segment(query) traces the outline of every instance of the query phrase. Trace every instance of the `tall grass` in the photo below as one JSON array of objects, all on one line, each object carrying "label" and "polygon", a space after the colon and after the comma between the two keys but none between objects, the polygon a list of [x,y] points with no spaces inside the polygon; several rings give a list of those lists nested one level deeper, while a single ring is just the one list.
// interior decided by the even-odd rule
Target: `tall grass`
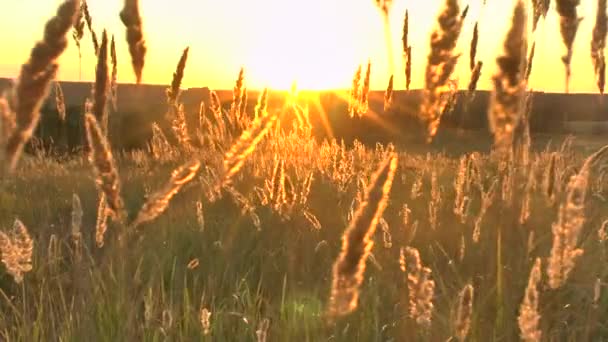
[{"label": "tall grass", "polygon": [[[283,105],[275,105],[275,92],[263,89],[253,110],[247,108],[248,93],[244,69],[239,71],[229,108],[224,108],[216,91],[195,113],[188,113],[179,99],[189,50],[184,50],[167,92],[175,132],[197,143],[170,145],[158,125],[154,124],[150,150],[124,151],[113,148],[102,125],[109,100],[116,101],[116,48],[104,30],[97,48],[97,70],[92,101],[80,118],[86,130],[88,164],[80,153],[55,159],[32,147],[11,175],[0,180],[0,314],[0,340],[134,340],[381,341],[606,340],[608,331],[599,319],[608,313],[608,303],[604,298],[607,189],[604,183],[606,146],[588,157],[588,142],[566,138],[560,147],[530,135],[531,96],[525,93],[534,49],[528,55],[525,5],[518,1],[493,81],[495,88],[489,114],[497,148],[508,152],[509,159],[473,150],[491,150],[480,136],[441,137],[433,147],[395,139],[395,143],[378,144],[315,139],[304,96],[298,97],[295,86]],[[63,3],[9,96],[0,98],[0,144],[37,126],[33,120],[57,70],[56,59],[67,43],[66,34],[71,28],[79,45],[87,15],[76,0]],[[451,72],[459,56],[455,46],[467,9],[461,11],[456,1],[447,1],[432,40],[423,108],[445,109],[456,102]],[[353,114],[372,111],[371,63],[358,69],[351,92]],[[126,1],[122,16],[130,38],[145,54],[138,3]],[[385,116],[400,114],[401,104],[391,77],[384,98]],[[469,48],[471,101],[483,64],[475,54],[475,37]],[[411,75],[411,49],[406,18],[403,39],[408,88]],[[418,113],[426,120],[425,133],[437,133],[440,116]],[[548,8],[546,1],[535,1],[534,21],[538,21]],[[197,114],[196,140],[191,137],[186,118]],[[46,91],[31,93],[23,85],[44,87]],[[61,113],[60,86],[56,82],[56,104]],[[140,82],[143,58],[140,64],[133,67]],[[34,68],[42,78],[31,78]]]}]

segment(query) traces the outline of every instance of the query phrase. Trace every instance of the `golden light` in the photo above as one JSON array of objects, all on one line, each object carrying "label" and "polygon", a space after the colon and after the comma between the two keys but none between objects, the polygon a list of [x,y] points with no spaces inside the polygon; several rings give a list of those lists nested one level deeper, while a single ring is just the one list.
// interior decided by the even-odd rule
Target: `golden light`
[{"label": "golden light", "polygon": [[[390,70],[382,16],[373,0],[262,0],[256,1],[234,0],[210,1],[182,0],[177,4],[155,1],[142,1],[145,34],[149,49],[144,74],[144,83],[168,84],[181,51],[188,45],[192,49],[183,84],[185,88],[207,86],[214,89],[231,89],[238,69],[244,65],[249,89],[269,88],[287,90],[293,81],[297,79],[299,88],[304,90],[347,89],[357,65],[372,61],[371,89],[385,90],[390,74],[394,74],[396,91],[405,88],[401,42],[401,31],[405,9],[410,13],[410,43],[413,47],[412,89],[422,87],[431,31],[436,24],[436,16],[445,0],[409,1],[393,1],[390,16],[391,41],[393,49],[394,70]],[[455,74],[460,80],[460,87],[466,87],[470,74],[468,67],[468,49],[473,25],[479,20],[480,32],[478,58],[485,63],[478,88],[490,89],[496,58],[502,51],[502,44],[513,8],[513,0],[488,1],[485,7],[480,0],[460,0],[460,6],[471,5],[457,49],[462,55]],[[12,46],[0,59],[0,77],[14,77],[42,32],[44,23],[55,11],[57,1],[9,1],[4,11],[12,14],[0,22],[0,29],[15,34],[0,36],[0,46]],[[563,91],[563,68],[560,58],[564,51],[559,33],[558,18],[553,3],[546,21],[542,21],[536,36],[537,48],[531,87],[536,90]],[[596,91],[589,53],[589,46],[596,4],[590,1],[579,5],[579,15],[584,17],[575,40],[571,86],[573,91]],[[121,7],[121,1],[88,0],[96,32],[106,29],[117,37],[120,82],[133,82],[123,26],[117,14]],[[69,48],[61,59],[60,80],[79,80],[78,51],[71,40]],[[95,57],[88,34],[84,36],[82,56],[82,81],[93,81],[95,73]]]}]

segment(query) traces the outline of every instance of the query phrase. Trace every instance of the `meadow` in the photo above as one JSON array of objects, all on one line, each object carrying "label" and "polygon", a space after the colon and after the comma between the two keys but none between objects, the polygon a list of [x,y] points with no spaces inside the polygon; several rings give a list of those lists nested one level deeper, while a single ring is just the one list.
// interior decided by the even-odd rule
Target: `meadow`
[{"label": "meadow", "polygon": [[[48,95],[55,96],[59,116],[66,116],[59,84],[52,81],[58,66],[55,60],[67,43],[68,31],[80,45],[88,14],[77,0],[67,0],[61,5],[12,90],[0,99],[0,228],[0,249],[3,267],[0,272],[0,341],[595,341],[608,340],[607,313],[608,184],[603,137],[533,136],[529,128],[531,96],[527,96],[526,76],[531,70],[523,21],[527,20],[522,1],[516,5],[488,115],[493,141],[463,146],[463,134],[475,137],[480,133],[441,132],[440,119],[460,98],[449,84],[459,30],[466,15],[455,1],[446,1],[432,45],[422,103],[413,115],[412,138],[377,144],[315,137],[308,111],[295,86],[282,105],[268,106],[273,90],[261,91],[255,108],[247,108],[246,71],[238,73],[231,105],[225,108],[214,95],[197,113],[185,113],[180,103],[180,84],[187,66],[188,50],[184,50],[168,89],[165,125],[155,123],[147,149],[129,151],[112,148],[112,104],[115,81],[113,42],[105,32],[93,41],[98,58],[96,80],[81,119],[87,135],[82,149],[58,156],[40,148],[35,135],[41,104]],[[122,14],[136,74],[141,77],[145,49],[136,1],[126,1]],[[369,115],[369,72],[362,68],[355,73],[352,90],[343,93],[349,104],[342,115],[353,121]],[[385,96],[385,111],[395,111],[390,83]],[[538,19],[549,4],[535,0]],[[389,11],[389,2],[377,1],[382,11]],[[471,62],[473,75],[482,67]],[[562,11],[565,23],[569,23],[568,11]],[[410,49],[404,36],[404,55]]]}]

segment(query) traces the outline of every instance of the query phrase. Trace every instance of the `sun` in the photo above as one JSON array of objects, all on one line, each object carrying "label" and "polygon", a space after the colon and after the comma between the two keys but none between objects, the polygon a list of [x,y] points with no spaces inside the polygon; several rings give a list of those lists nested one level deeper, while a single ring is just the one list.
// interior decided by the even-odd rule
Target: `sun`
[{"label": "sun", "polygon": [[314,6],[300,4],[278,5],[283,12],[279,15],[269,17],[250,30],[255,30],[255,43],[249,44],[244,49],[242,59],[247,70],[249,83],[255,86],[266,86],[270,88],[288,90],[296,80],[299,88],[310,90],[324,90],[349,87],[350,81],[357,65],[369,56],[361,53],[362,49],[347,29],[329,13]]}]

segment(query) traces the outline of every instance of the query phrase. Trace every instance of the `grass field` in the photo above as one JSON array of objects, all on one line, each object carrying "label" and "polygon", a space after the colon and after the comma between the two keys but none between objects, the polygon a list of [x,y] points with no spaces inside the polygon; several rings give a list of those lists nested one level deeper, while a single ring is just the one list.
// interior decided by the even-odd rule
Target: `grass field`
[{"label": "grass field", "polygon": [[[98,59],[92,95],[79,122],[86,132],[85,147],[70,154],[48,154],[33,135],[40,120],[40,109],[50,90],[70,29],[79,45],[90,12],[76,0],[65,0],[35,48],[11,92],[0,96],[0,215],[0,341],[517,341],[608,341],[607,253],[608,225],[607,138],[530,135],[531,108],[526,76],[533,57],[526,58],[526,16],[523,2],[517,1],[487,114],[491,134],[440,128],[441,117],[460,100],[450,71],[457,59],[454,49],[467,12],[452,0],[447,0],[432,41],[421,105],[410,113],[411,131],[390,135],[410,138],[373,144],[376,132],[353,142],[315,138],[309,112],[294,88],[281,106],[269,105],[272,92],[262,91],[254,108],[246,108],[245,70],[239,71],[230,108],[222,108],[218,97],[203,105],[194,126],[180,104],[180,88],[189,52],[184,50],[167,93],[167,109],[161,125],[156,121],[147,149],[127,151],[110,146],[113,124],[108,117],[116,89],[114,43],[105,32],[94,43]],[[127,0],[121,13],[137,79],[141,80],[146,50],[136,1]],[[345,102],[344,121],[379,116],[369,108],[369,66],[358,70]],[[556,0],[565,39],[576,32],[576,5]],[[66,125],[65,103],[57,82],[54,92],[59,122]],[[549,9],[546,2],[535,1],[534,21]],[[385,94],[384,112],[394,107],[391,82]],[[593,63],[603,63],[603,42],[597,42]],[[376,1],[386,17],[391,1]],[[481,65],[471,58],[471,70],[479,76]],[[404,51],[408,57],[412,50],[404,37]]]},{"label": "grass field", "polygon": [[[269,320],[268,340],[362,340],[446,340],[454,335],[454,318],[459,291],[469,282],[475,289],[470,336],[471,340],[515,340],[518,335],[517,317],[534,257],[548,258],[552,240],[551,225],[557,220],[557,208],[563,200],[569,164],[579,166],[584,155],[577,149],[563,151],[556,170],[555,201],[549,202],[542,185],[547,173],[549,150],[534,153],[532,170],[536,184],[530,195],[530,218],[521,224],[519,219],[527,182],[516,168],[509,186],[486,154],[477,156],[479,186],[486,192],[494,180],[500,182],[487,211],[481,218],[479,243],[472,240],[474,224],[480,213],[480,191],[470,188],[471,205],[463,224],[454,213],[454,180],[458,171],[459,159],[437,154],[410,154],[404,146],[398,150],[399,165],[382,225],[376,232],[374,245],[362,286],[359,308],[351,315],[329,325],[325,313],[330,288],[332,265],[340,249],[340,238],[351,217],[359,181],[366,179],[387,152],[362,146],[347,149],[335,144],[321,144],[295,136],[262,142],[236,178],[234,188],[245,197],[253,212],[245,212],[243,202],[228,193],[213,202],[205,194],[206,170],[175,197],[166,213],[150,224],[143,225],[129,248],[120,248],[111,238],[125,226],[110,224],[106,245],[100,249],[93,246],[98,198],[88,162],[80,158],[60,163],[45,159],[26,158],[14,178],[3,181],[0,193],[0,224],[8,229],[16,216],[25,223],[35,240],[33,269],[18,286],[7,273],[3,278],[0,326],[4,340],[183,340],[204,339],[200,318],[201,307],[211,312],[208,340],[253,340],[263,321]],[[567,284],[557,291],[541,287],[540,308],[542,330],[548,339],[599,340],[608,337],[608,330],[601,319],[608,309],[604,295],[594,302],[595,279],[605,280],[606,245],[597,236],[607,211],[605,183],[598,177],[586,202],[585,225],[580,240],[585,251]],[[121,156],[118,164],[127,210],[135,214],[149,193],[161,187],[171,169],[179,164],[183,157],[160,161],[137,154]],[[399,251],[407,245],[420,249],[423,263],[431,268],[435,285],[431,328],[419,327],[408,315],[408,276],[399,269]],[[285,175],[296,190],[312,172],[313,183],[305,204],[293,211],[262,202],[256,194],[273,175],[275,157],[285,161]],[[82,220],[82,258],[78,258],[71,239],[72,194],[79,195],[84,213]],[[204,228],[197,218],[196,201],[203,203]],[[304,217],[304,212],[315,215],[318,226]],[[197,156],[210,163],[214,156],[203,153]],[[436,212],[436,223],[430,222],[430,210]],[[191,269],[187,265],[196,258],[198,266]],[[411,211],[405,220],[404,205]],[[419,182],[419,192],[411,190]],[[287,189],[288,197],[296,191]]]}]

